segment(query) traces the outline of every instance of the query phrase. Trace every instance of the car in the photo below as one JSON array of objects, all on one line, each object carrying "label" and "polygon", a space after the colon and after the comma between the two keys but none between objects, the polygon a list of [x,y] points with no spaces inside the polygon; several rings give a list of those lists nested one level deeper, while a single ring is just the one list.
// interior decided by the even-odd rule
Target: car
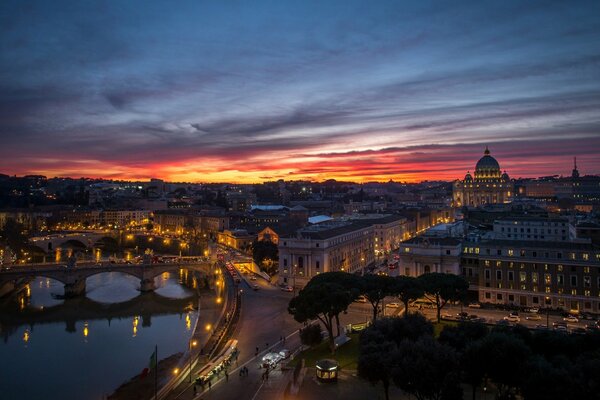
[{"label": "car", "polygon": [[577,317],[570,315],[568,316],[563,318],[563,321],[573,323],[578,323],[579,321]]},{"label": "car", "polygon": [[457,317],[460,319],[468,319],[469,315],[467,312],[459,312],[461,313],[457,313]]},{"label": "car", "polygon": [[279,355],[284,359],[285,359],[289,358],[290,354],[290,350],[286,349],[281,349],[283,350],[279,351]]},{"label": "car", "polygon": [[552,326],[556,328],[558,326],[564,326],[566,328],[567,325],[566,322],[561,321],[560,321],[553,322]]},{"label": "car", "polygon": [[548,327],[545,325],[541,324],[537,324],[535,327],[536,330],[548,330]]},{"label": "car", "polygon": [[469,308],[477,308],[477,309],[481,308],[481,304],[476,302],[473,302],[468,305]]},{"label": "car", "polygon": [[559,326],[555,326],[554,329],[556,332],[567,333],[568,331],[567,327],[562,325],[557,325]]},{"label": "car", "polygon": [[538,314],[534,314],[526,316],[526,320],[534,321],[538,321],[542,319],[542,317]]},{"label": "car", "polygon": [[257,279],[253,274],[249,279],[253,281],[255,281]]},{"label": "car", "polygon": [[289,292],[293,292],[293,287],[289,286],[285,286],[281,287],[281,290],[284,291]]},{"label": "car", "polygon": [[362,295],[361,295],[355,300],[353,301],[355,302],[362,303],[366,303],[367,301],[366,297]]},{"label": "car", "polygon": [[586,328],[578,327],[572,330],[573,335],[574,334],[586,334],[587,332]]},{"label": "car", "polygon": [[393,302],[386,304],[386,307],[393,308],[399,308],[400,306],[400,304],[396,302]]},{"label": "car", "polygon": [[586,330],[590,332],[594,332],[599,330],[599,328],[597,324],[591,323],[593,324],[587,324],[585,328]]},{"label": "car", "polygon": [[496,323],[496,325],[501,326],[508,326],[510,325],[509,321],[508,321],[504,319],[502,320],[498,320]]},{"label": "car", "polygon": [[517,315],[511,314],[503,318],[505,321],[512,322],[520,322],[520,317]]},{"label": "car", "polygon": [[259,286],[256,284],[252,284],[251,286],[253,290],[257,291],[258,289],[259,291]]},{"label": "car", "polygon": [[533,313],[537,313],[539,312],[539,308],[535,307],[531,307],[533,308],[529,308],[528,311],[528,312]]}]

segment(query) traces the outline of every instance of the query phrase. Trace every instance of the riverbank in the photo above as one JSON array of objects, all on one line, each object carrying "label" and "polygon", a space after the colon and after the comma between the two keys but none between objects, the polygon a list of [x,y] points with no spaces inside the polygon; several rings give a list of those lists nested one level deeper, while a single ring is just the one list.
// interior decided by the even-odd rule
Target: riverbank
[{"label": "riverbank", "polygon": [[[145,377],[141,379],[141,374],[136,376],[116,389],[112,394],[108,396],[107,400],[150,400],[154,394],[154,372],[152,371]],[[183,354],[180,352],[163,359],[158,362],[158,388],[160,389],[171,376],[175,367],[177,366]]]}]

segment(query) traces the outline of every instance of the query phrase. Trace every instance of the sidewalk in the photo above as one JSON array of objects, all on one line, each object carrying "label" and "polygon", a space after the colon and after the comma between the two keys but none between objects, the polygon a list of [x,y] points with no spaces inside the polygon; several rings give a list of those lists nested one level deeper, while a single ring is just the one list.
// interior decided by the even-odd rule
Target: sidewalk
[{"label": "sidewalk", "polygon": [[[263,381],[262,376],[265,370],[259,367],[259,362],[265,354],[272,351],[277,352],[283,349],[292,350],[300,346],[300,339],[297,331],[286,337],[286,344],[280,341],[244,362],[237,365],[230,370],[228,378],[221,372],[217,380],[213,380],[210,388],[197,386],[197,395],[193,396],[193,387],[191,386],[177,399],[186,400],[224,400],[228,399],[245,400],[274,400],[283,398],[285,389],[291,377],[292,370],[281,370],[281,364],[274,369],[270,371],[268,379]],[[248,376],[239,376],[239,370],[244,367],[248,367]]]}]

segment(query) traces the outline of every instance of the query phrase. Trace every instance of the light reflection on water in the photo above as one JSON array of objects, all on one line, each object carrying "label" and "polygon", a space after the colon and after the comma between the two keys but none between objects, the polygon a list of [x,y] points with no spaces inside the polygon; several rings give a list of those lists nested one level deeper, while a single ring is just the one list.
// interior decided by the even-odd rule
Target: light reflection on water
[{"label": "light reflection on water", "polygon": [[[0,330],[4,340],[0,344],[0,397],[10,399],[58,398],[62,400],[79,399],[100,399],[109,394],[118,386],[141,372],[147,365],[155,345],[158,345],[159,359],[185,350],[191,331],[198,317],[197,311],[181,311],[166,315],[132,315],[126,318],[96,319],[86,321],[78,320],[74,323],[74,332],[68,332],[66,322],[37,323],[33,326],[25,325],[10,328],[10,332]],[[139,279],[122,273],[104,273],[88,278],[86,285],[87,298],[100,303],[111,303],[128,301],[139,296]],[[46,308],[61,304],[65,301],[55,297],[63,293],[62,283],[46,278],[37,278],[24,290],[31,295],[21,297],[26,307]],[[172,298],[186,298],[193,294],[191,290],[180,285],[181,274],[159,275],[156,280],[156,294]]]}]

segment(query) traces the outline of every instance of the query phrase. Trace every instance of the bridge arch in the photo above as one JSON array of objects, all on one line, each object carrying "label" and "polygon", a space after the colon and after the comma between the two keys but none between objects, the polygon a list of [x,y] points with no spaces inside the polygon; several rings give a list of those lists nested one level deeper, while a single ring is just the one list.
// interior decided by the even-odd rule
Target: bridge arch
[{"label": "bridge arch", "polygon": [[119,245],[117,240],[113,237],[109,236],[104,236],[99,238],[93,243],[93,247],[97,247],[108,251],[116,251],[119,249]]},{"label": "bridge arch", "polygon": [[77,239],[69,239],[65,241],[56,246],[58,248],[72,248],[75,250],[83,250],[87,249],[87,245],[81,241]]}]

